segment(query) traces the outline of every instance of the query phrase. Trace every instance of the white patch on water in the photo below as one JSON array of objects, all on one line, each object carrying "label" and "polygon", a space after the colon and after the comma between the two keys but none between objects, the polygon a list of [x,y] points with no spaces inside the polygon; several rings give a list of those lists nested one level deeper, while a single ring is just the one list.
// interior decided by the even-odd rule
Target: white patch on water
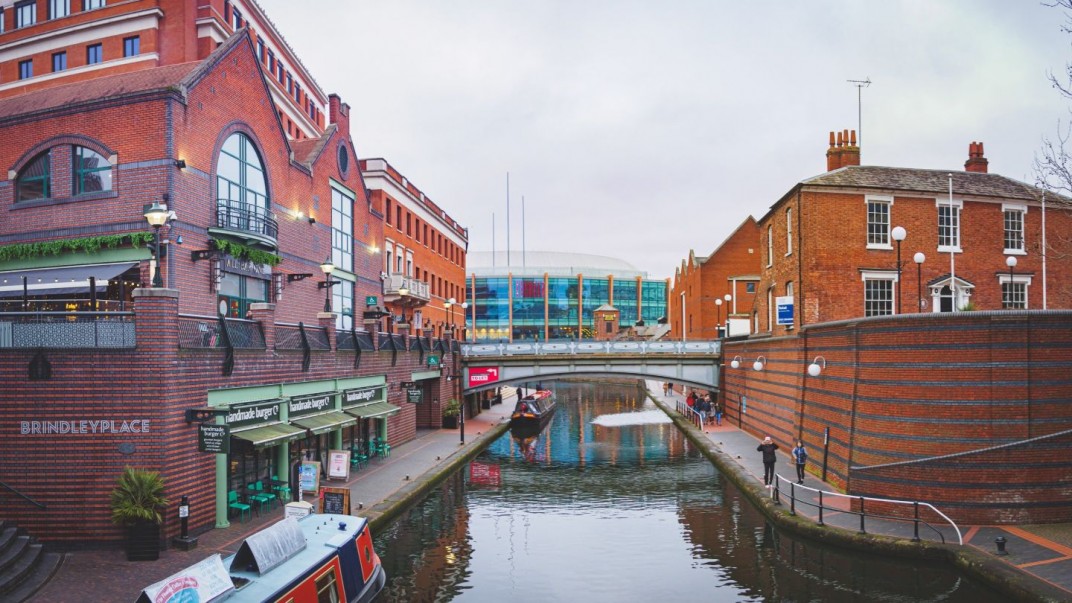
[{"label": "white patch on water", "polygon": [[593,424],[608,427],[615,427],[636,425],[663,424],[672,422],[669,416],[664,412],[660,410],[647,410],[638,412],[607,414],[598,416],[590,422]]}]

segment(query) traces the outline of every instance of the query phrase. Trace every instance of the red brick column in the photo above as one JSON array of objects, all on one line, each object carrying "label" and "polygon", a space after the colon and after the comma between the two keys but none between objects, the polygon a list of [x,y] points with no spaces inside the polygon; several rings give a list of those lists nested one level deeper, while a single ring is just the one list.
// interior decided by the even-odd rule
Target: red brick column
[{"label": "red brick column", "polygon": [[275,304],[267,303],[253,303],[249,305],[253,320],[261,324],[267,352],[274,350],[275,344]]},{"label": "red brick column", "polygon": [[319,326],[326,330],[329,346],[331,350],[337,350],[336,316],[334,312],[318,312],[317,317]]}]

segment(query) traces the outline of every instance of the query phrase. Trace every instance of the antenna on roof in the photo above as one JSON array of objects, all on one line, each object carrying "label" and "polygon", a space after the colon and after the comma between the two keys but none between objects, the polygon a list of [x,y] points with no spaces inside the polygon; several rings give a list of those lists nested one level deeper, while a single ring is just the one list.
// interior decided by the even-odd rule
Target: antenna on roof
[{"label": "antenna on roof", "polygon": [[858,127],[857,131],[858,137],[858,146],[862,148],[862,88],[868,87],[871,83],[869,76],[864,80],[847,80],[847,82],[851,83],[858,88]]},{"label": "antenna on roof", "polygon": [[521,199],[522,221],[522,268],[523,274],[526,270],[526,266],[525,223],[525,198],[523,194]]}]

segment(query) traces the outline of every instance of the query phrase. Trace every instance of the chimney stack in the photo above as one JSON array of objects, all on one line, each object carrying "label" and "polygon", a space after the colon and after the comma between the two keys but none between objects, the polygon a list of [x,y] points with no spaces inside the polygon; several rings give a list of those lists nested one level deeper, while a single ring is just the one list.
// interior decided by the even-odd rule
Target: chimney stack
[{"label": "chimney stack", "polygon": [[984,156],[983,142],[973,142],[969,146],[969,157],[965,164],[965,171],[979,173],[988,173],[988,161]]},{"label": "chimney stack", "polygon": [[829,132],[829,148],[827,152],[827,171],[832,171],[847,166],[860,165],[860,150],[856,142],[856,130],[846,130],[838,132]]},{"label": "chimney stack", "polygon": [[334,93],[329,95],[329,124],[336,124],[340,133],[344,139],[348,138],[350,134],[349,125],[349,112],[350,108],[348,104],[342,101],[340,96]]}]

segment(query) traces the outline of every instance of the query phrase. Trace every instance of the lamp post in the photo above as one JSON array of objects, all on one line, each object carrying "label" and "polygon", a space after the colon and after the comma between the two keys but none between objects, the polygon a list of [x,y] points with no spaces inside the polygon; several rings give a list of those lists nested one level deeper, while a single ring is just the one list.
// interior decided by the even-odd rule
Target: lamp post
[{"label": "lamp post", "polygon": [[152,287],[159,288],[164,286],[161,274],[160,251],[160,229],[166,223],[169,213],[166,206],[156,202],[145,208],[144,216],[148,223],[154,230],[154,258],[155,268],[151,284]]},{"label": "lamp post", "polygon": [[457,303],[455,298],[451,297],[444,302],[444,306],[448,312],[448,327],[453,338],[454,333],[453,318],[453,307]]},{"label": "lamp post", "polygon": [[331,275],[335,267],[329,256],[324,262],[320,264],[320,268],[324,274],[326,279],[324,282],[318,283],[318,287],[326,289],[325,298],[324,312],[331,312],[331,287],[338,282],[331,279]]},{"label": "lamp post", "polygon": [[1017,264],[1017,257],[1011,255],[1006,257],[1006,264],[1009,269],[1009,281],[1006,289],[1007,293],[1006,297],[1007,301],[1006,308],[1014,308],[1014,289],[1013,285],[1014,275],[1014,270]]},{"label": "lamp post", "polygon": [[925,260],[925,254],[921,252],[916,252],[913,257],[914,262],[917,264],[917,288],[918,290],[917,313],[921,311],[922,307],[922,294],[921,267]]},{"label": "lamp post", "polygon": [[466,313],[469,306],[468,302],[462,302],[461,306],[463,313],[463,335],[462,340],[467,342],[467,331]]},{"label": "lamp post", "polygon": [[718,298],[714,301],[717,309],[716,332],[716,338],[721,338],[721,309],[723,302],[722,298]]},{"label": "lamp post", "polygon": [[725,333],[728,338],[728,322],[731,311],[730,304],[733,298],[732,294],[726,293],[723,298],[725,300],[727,311],[727,316],[725,326]]},{"label": "lamp post", "polygon": [[891,235],[896,242],[897,246],[897,265],[898,283],[897,306],[896,313],[901,314],[901,292],[902,288],[901,277],[902,272],[901,255],[901,242],[906,239],[907,234],[906,230],[900,226],[892,228]]}]

